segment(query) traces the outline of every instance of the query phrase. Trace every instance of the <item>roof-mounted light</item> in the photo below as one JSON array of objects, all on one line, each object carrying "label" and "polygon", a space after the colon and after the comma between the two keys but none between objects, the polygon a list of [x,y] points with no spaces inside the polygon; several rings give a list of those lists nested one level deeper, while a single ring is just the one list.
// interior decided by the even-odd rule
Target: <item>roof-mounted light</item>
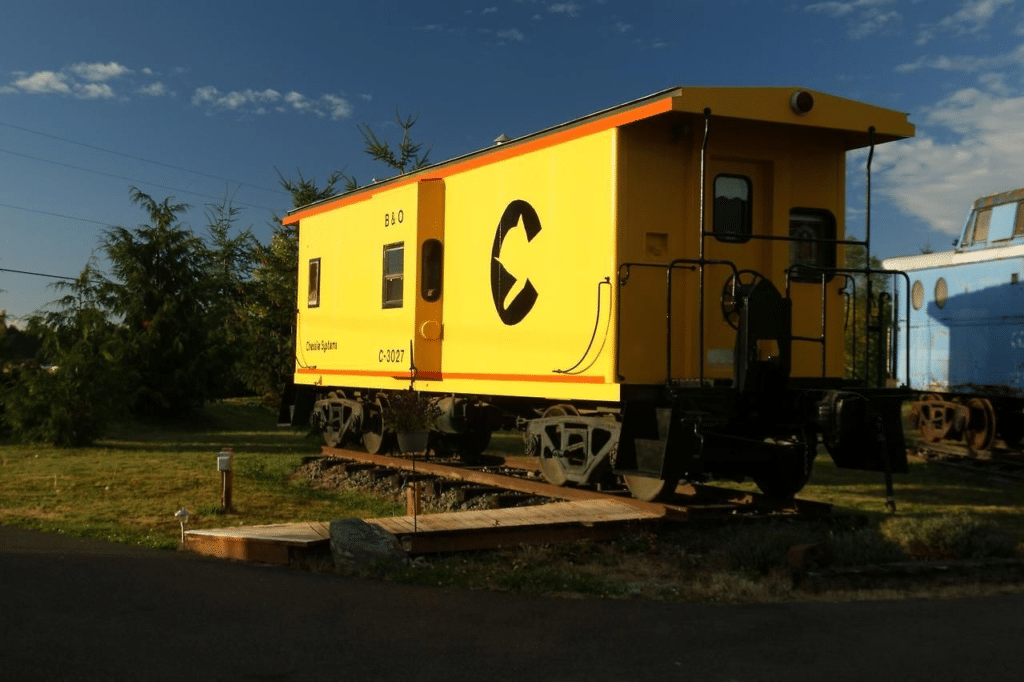
[{"label": "roof-mounted light", "polygon": [[814,103],[814,99],[812,93],[802,90],[796,90],[791,96],[790,101],[790,105],[793,112],[799,115],[804,115],[808,113],[813,109]]}]

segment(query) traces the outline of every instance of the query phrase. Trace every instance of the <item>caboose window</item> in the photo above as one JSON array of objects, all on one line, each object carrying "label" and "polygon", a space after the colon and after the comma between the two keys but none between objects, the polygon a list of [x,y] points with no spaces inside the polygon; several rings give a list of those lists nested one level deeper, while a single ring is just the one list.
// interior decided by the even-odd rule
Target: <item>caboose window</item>
[{"label": "caboose window", "polygon": [[308,307],[318,307],[320,303],[320,274],[321,258],[315,258],[309,260],[308,281],[308,292],[307,303]]},{"label": "caboose window", "polygon": [[752,232],[752,187],[750,179],[744,176],[722,174],[716,177],[714,182],[713,233],[718,241],[740,243],[748,241]]},{"label": "caboose window", "polygon": [[382,308],[400,308],[403,304],[404,260],[404,242],[384,246],[383,255],[383,265]]},{"label": "caboose window", "polygon": [[[821,209],[796,208],[791,210],[789,236],[794,240],[790,244],[790,262],[793,267],[792,276],[795,281],[821,281],[821,271],[803,267],[830,269],[836,267],[836,229],[834,215],[829,211]],[[833,275],[829,273],[826,279],[831,280]]]},{"label": "caboose window", "polygon": [[421,269],[421,297],[428,302],[435,302],[440,298],[442,290],[443,272],[443,245],[438,239],[427,239],[422,246]]}]

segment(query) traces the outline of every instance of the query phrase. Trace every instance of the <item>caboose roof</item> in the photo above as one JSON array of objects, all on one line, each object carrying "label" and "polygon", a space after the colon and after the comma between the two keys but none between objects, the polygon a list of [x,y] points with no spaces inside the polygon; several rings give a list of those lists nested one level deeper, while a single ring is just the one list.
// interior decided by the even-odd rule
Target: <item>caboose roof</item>
[{"label": "caboose roof", "polygon": [[[296,225],[301,219],[338,207],[368,199],[376,192],[428,178],[441,178],[581,137],[649,118],[673,113],[704,116],[705,109],[709,109],[713,124],[715,118],[764,122],[829,130],[838,133],[837,138],[847,150],[868,146],[872,139],[868,129],[874,127],[873,142],[882,143],[914,136],[914,127],[907,119],[907,114],[819,92],[793,87],[675,87],[503,143],[385,180],[290,211],[283,220],[284,225]],[[790,103],[792,97],[801,91],[813,96],[814,106],[806,113],[796,113]]]}]

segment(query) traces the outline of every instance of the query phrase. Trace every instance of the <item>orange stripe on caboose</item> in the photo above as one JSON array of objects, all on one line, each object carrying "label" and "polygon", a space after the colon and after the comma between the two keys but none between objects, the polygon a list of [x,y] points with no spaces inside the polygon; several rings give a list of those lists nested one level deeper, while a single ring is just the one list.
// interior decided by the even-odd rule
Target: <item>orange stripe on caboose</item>
[{"label": "orange stripe on caboose", "polygon": [[[548,375],[528,375],[514,374],[425,372],[417,374],[417,380],[428,380],[461,379],[518,382],[561,383],[578,383],[597,384],[606,383],[603,376],[554,374]],[[329,375],[334,376],[345,375],[358,376],[389,377],[400,380],[409,380],[410,374],[397,374],[393,371],[321,369],[313,368],[299,368],[296,373],[310,375]]]}]

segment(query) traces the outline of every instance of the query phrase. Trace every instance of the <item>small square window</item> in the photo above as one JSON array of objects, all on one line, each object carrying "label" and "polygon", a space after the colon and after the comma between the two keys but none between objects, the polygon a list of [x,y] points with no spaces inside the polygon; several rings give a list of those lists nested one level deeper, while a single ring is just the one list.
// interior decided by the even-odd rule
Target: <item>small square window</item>
[{"label": "small square window", "polygon": [[403,304],[404,270],[404,243],[398,243],[384,246],[383,257],[383,263],[382,308],[400,308]]},{"label": "small square window", "polygon": [[320,304],[321,258],[316,258],[309,261],[308,292],[307,303],[308,307],[318,307]]},{"label": "small square window", "polygon": [[[834,216],[829,210],[797,208],[790,211],[790,220],[789,235],[792,240],[790,244],[790,262],[793,267],[792,276],[795,281],[821,281],[821,269],[829,270],[836,267],[836,229]],[[816,269],[812,270],[798,266],[809,266]],[[830,272],[826,280],[831,280],[833,276]]]}]

